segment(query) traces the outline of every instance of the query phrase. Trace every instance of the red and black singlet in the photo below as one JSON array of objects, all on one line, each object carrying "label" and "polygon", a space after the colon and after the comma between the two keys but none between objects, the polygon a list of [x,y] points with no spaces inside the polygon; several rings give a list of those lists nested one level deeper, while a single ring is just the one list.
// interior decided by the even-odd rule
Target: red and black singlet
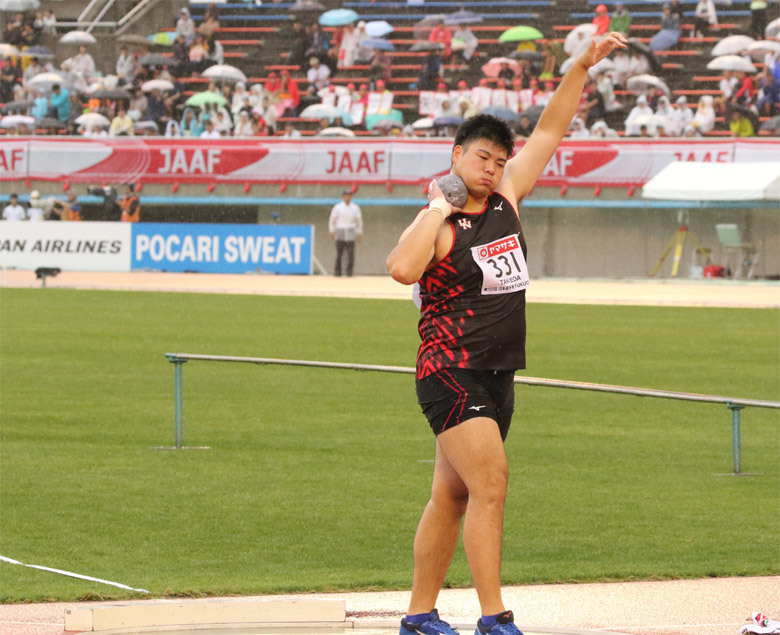
[{"label": "red and black singlet", "polygon": [[485,208],[480,213],[459,213],[447,218],[454,234],[453,248],[443,260],[426,270],[419,282],[421,313],[418,329],[422,341],[417,356],[417,378],[421,379],[443,368],[466,368],[478,370],[515,370],[525,368],[525,290],[528,285],[528,272],[526,264],[526,246],[520,222],[512,204],[500,194],[494,193],[488,197]]}]

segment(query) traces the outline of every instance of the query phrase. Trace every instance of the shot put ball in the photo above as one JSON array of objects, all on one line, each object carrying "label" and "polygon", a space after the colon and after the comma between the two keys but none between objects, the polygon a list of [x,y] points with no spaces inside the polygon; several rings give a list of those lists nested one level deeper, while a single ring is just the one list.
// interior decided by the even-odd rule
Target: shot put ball
[{"label": "shot put ball", "polygon": [[465,206],[468,199],[468,191],[464,182],[461,178],[453,174],[449,174],[442,177],[437,180],[439,186],[447,202],[454,207],[461,208]]}]

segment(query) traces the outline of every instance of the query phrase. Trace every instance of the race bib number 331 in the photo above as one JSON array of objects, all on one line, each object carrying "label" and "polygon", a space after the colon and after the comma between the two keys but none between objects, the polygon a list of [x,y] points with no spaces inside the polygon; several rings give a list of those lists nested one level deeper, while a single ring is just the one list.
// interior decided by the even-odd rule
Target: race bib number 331
[{"label": "race bib number 331", "polygon": [[482,272],[483,276],[482,289],[481,293],[485,295],[511,293],[527,288],[529,284],[529,278],[527,266],[519,240],[516,235],[511,235],[484,245],[472,247],[472,256]]}]

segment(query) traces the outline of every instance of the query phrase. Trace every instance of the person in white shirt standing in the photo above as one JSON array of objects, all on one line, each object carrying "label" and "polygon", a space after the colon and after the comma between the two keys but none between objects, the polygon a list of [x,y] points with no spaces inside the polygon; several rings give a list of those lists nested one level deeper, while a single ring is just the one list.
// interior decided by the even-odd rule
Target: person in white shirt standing
[{"label": "person in white shirt standing", "polygon": [[345,271],[347,276],[353,276],[355,241],[361,239],[363,232],[362,214],[360,207],[356,204],[351,202],[352,192],[349,188],[342,191],[343,201],[335,205],[331,211],[329,221],[329,230],[331,239],[335,240],[336,248],[336,257],[334,271],[334,276],[340,276],[342,269],[342,257],[346,251],[346,264]]},{"label": "person in white shirt standing", "polygon": [[18,195],[14,193],[10,195],[10,202],[4,209],[2,215],[3,220],[10,221],[22,221],[27,220],[27,216],[24,207],[18,203]]},{"label": "person in white shirt standing", "polygon": [[32,222],[43,221],[45,212],[42,206],[42,202],[38,190],[33,190],[30,195],[30,205],[27,211],[28,219]]}]

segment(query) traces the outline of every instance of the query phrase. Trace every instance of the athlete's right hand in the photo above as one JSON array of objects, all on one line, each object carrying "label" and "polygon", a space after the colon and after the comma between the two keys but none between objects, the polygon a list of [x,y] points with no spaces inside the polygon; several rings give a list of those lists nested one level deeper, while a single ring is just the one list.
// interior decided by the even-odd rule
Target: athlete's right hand
[{"label": "athlete's right hand", "polygon": [[[453,206],[446,202],[446,199],[438,183],[437,179],[432,179],[428,186],[428,199],[429,203],[440,197],[445,200],[444,210],[445,218],[453,214],[462,212],[462,209]],[[446,212],[448,208],[450,212]]]}]

